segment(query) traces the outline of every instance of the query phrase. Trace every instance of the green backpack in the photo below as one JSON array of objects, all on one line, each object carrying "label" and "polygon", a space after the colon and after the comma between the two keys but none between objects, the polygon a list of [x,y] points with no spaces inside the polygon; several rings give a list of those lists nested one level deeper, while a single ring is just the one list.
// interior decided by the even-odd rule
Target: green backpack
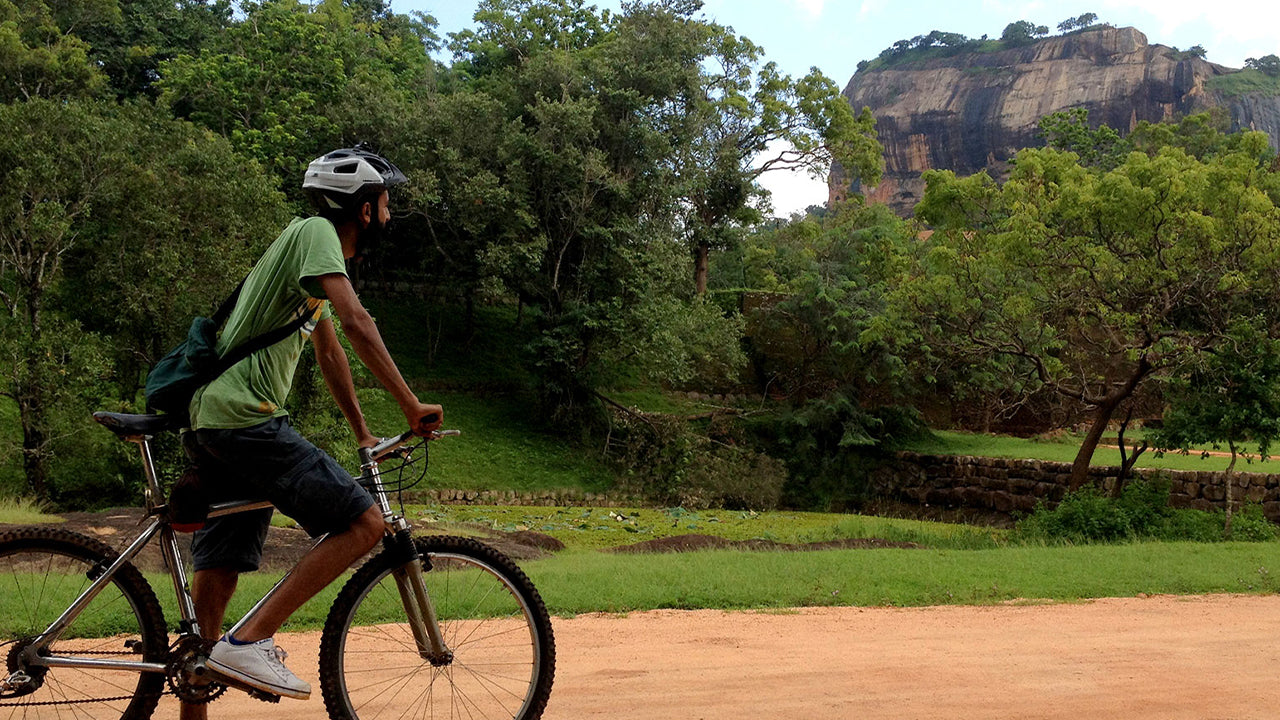
[{"label": "green backpack", "polygon": [[145,385],[146,406],[149,412],[181,416],[185,422],[191,400],[195,392],[253,353],[281,341],[299,330],[312,318],[304,313],[296,320],[285,326],[254,337],[229,350],[226,355],[219,356],[216,351],[218,332],[234,308],[244,284],[244,280],[219,307],[212,318],[197,317],[191,323],[186,340],[162,358],[148,374]]}]

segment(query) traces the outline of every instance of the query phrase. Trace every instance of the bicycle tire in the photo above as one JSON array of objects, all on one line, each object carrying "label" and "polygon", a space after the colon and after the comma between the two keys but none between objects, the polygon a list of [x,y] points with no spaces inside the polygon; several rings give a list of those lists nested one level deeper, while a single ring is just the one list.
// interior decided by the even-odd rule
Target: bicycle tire
[{"label": "bicycle tire", "polygon": [[[437,668],[421,658],[405,618],[405,613],[391,573],[401,565],[386,550],[365,563],[342,588],[330,611],[322,634],[320,657],[320,679],[326,708],[331,720],[370,720],[394,707],[394,717],[506,718],[516,720],[538,720],[546,706],[554,676],[555,650],[551,622],[544,604],[529,578],[507,556],[475,540],[447,535],[414,539],[420,554],[430,563],[424,577],[446,641],[454,656],[453,663]],[[376,668],[346,668],[348,658],[364,653],[377,653]]]},{"label": "bicycle tire", "polygon": [[[60,616],[100,572],[119,556],[110,546],[91,537],[55,528],[29,527],[0,532],[0,655],[7,664],[1,680],[19,668],[18,649]],[[161,662],[167,657],[167,635],[162,611],[149,584],[135,567],[126,563],[49,648],[52,654]],[[43,669],[40,686],[29,694],[0,693],[0,718],[63,718],[145,720],[151,716],[164,689],[164,674],[60,667]]]}]

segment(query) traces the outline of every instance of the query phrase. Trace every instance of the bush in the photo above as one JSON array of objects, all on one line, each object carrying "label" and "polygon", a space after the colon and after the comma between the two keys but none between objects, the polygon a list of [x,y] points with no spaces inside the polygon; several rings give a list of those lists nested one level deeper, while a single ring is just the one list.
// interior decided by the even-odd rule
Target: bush
[{"label": "bush", "polygon": [[609,441],[610,461],[622,472],[621,488],[657,504],[695,509],[712,508],[766,510],[777,508],[788,476],[784,463],[742,444],[735,435],[736,427],[713,424],[703,433],[692,423],[679,418],[648,414],[616,413]]},{"label": "bush", "polygon": [[1064,540],[1072,542],[1113,541],[1129,539],[1135,535],[1130,517],[1115,500],[1104,496],[1094,488],[1085,488],[1077,492],[1068,494],[1054,509],[1041,502],[1032,514],[1017,524],[1015,533],[1028,538]]},{"label": "bush", "polygon": [[1084,488],[1068,495],[1054,508],[1042,502],[1032,514],[1018,522],[1014,535],[1025,540],[1058,541],[1076,543],[1145,540],[1213,542],[1227,540],[1260,541],[1274,540],[1280,535],[1280,530],[1265,518],[1259,505],[1247,504],[1234,514],[1231,535],[1225,534],[1225,512],[1172,508],[1169,504],[1169,486],[1167,482],[1140,480],[1127,485],[1118,499],[1107,497],[1095,488]]},{"label": "bush", "polygon": [[870,472],[893,450],[927,432],[918,412],[913,409],[893,406],[864,409],[857,400],[845,394],[834,392],[799,406],[777,418],[769,417],[762,420],[753,428],[771,454],[784,460],[790,477],[782,494],[782,505],[798,509],[839,512],[858,509],[868,496]]}]

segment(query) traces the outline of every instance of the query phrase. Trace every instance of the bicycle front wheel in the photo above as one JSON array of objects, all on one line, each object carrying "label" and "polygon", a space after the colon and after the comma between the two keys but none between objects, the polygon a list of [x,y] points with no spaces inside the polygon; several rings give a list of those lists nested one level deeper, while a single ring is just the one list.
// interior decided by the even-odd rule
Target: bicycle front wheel
[{"label": "bicycle front wheel", "polygon": [[[35,720],[147,720],[163,691],[164,675],[104,667],[46,667],[31,661],[27,648],[42,641],[44,632],[114,560],[117,554],[106,544],[83,535],[50,528],[22,528],[0,533],[0,657],[6,664],[0,675],[0,720],[21,718]],[[163,662],[167,652],[167,639],[162,612],[149,585],[133,565],[125,565],[40,655],[71,658],[87,662]]]},{"label": "bicycle front wheel", "polygon": [[488,546],[467,538],[440,536],[414,539],[425,561],[423,577],[446,643],[453,656],[451,662],[436,667],[420,656],[393,573],[400,565],[385,551],[368,562],[347,582],[332,607],[321,639],[320,676],[325,705],[332,720],[368,720],[406,717],[537,720],[544,710],[553,682],[555,651],[550,619],[541,598],[525,574],[508,558]]}]

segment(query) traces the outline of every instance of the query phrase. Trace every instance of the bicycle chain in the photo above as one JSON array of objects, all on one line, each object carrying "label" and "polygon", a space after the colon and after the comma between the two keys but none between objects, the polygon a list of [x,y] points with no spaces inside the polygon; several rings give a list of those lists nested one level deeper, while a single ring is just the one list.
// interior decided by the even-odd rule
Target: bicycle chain
[{"label": "bicycle chain", "polygon": [[101,698],[91,698],[75,700],[41,701],[32,702],[10,703],[0,702],[0,707],[30,707],[41,706],[82,704],[106,702],[112,702],[124,700],[132,700],[135,695],[126,695],[124,696]]},{"label": "bicycle chain", "polygon": [[[126,700],[132,700],[135,696],[131,694],[112,697],[40,701],[26,702],[5,702],[0,699],[0,707],[28,707],[69,705],[114,702]],[[212,692],[199,699],[185,698],[174,685],[171,668],[166,674],[168,689],[162,694],[173,695],[186,702],[197,704],[206,704],[220,697],[226,690],[225,684]],[[82,650],[75,653],[79,655],[96,655],[100,656],[115,655],[129,655],[137,653],[105,650]],[[171,648],[171,652],[184,644],[181,639]]]}]

